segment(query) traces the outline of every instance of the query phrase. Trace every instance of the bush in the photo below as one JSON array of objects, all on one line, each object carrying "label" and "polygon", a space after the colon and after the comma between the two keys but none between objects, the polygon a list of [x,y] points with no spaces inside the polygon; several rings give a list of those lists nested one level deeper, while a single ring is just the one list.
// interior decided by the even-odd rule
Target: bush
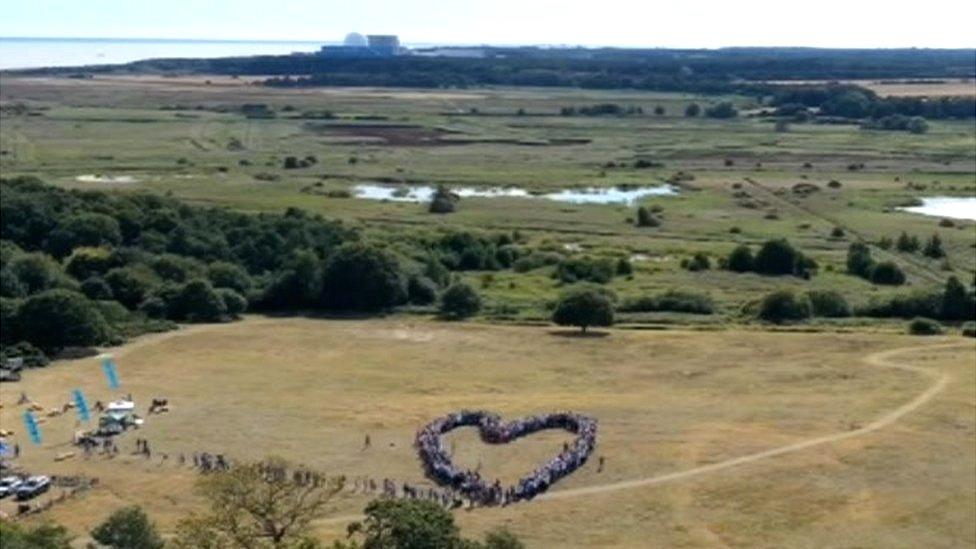
[{"label": "bush", "polygon": [[849,245],[846,263],[847,273],[864,278],[870,278],[872,272],[875,266],[868,246],[862,242],[853,242]]},{"label": "bush", "polygon": [[923,255],[936,259],[944,257],[946,254],[943,248],[941,239],[937,233],[936,233],[928,240],[923,250]]},{"label": "bush", "polygon": [[614,308],[611,300],[606,293],[597,288],[583,287],[569,290],[560,297],[552,316],[553,323],[564,326],[578,326],[584,334],[590,326],[611,326],[614,321]]},{"label": "bush", "polygon": [[615,270],[613,261],[607,258],[594,258],[583,256],[585,257],[572,257],[563,259],[557,266],[554,277],[565,283],[574,283],[580,281],[586,281],[598,283],[606,283],[612,280]]},{"label": "bush", "polygon": [[966,337],[976,337],[976,322],[969,321],[964,323],[961,328],[961,334]]},{"label": "bush", "polygon": [[117,549],[162,549],[164,545],[163,540],[157,532],[154,525],[142,509],[137,506],[123,508],[115,512],[91,532],[92,538],[102,546]]},{"label": "bush", "polygon": [[843,296],[838,292],[831,290],[815,290],[807,292],[807,297],[810,303],[812,315],[815,316],[831,318],[850,317],[853,312],[851,307]]},{"label": "bush", "polygon": [[635,299],[626,301],[619,307],[622,312],[654,312],[663,311],[709,315],[715,313],[715,304],[711,297],[706,294],[682,290],[669,290],[655,296],[645,296]]},{"label": "bush", "polygon": [[545,266],[558,264],[563,259],[560,254],[553,252],[534,252],[529,255],[519,258],[513,262],[512,267],[515,272],[522,273],[530,271]]},{"label": "bush", "polygon": [[213,322],[222,320],[227,310],[224,302],[206,279],[195,279],[188,282],[179,288],[169,305],[169,316],[174,319],[196,322]]},{"label": "bush", "polygon": [[0,297],[0,344],[6,345],[18,340],[17,317],[22,300],[18,299],[4,297]]},{"label": "bush", "polygon": [[247,299],[235,290],[228,288],[216,288],[215,292],[224,305],[224,309],[227,315],[231,318],[237,318],[247,310],[248,304]]},{"label": "bush", "polygon": [[881,262],[874,266],[870,273],[870,281],[876,284],[889,285],[899,285],[904,284],[906,278],[903,272],[898,265],[890,261]]},{"label": "bush", "polygon": [[708,256],[704,253],[698,252],[689,260],[682,261],[682,266],[686,269],[693,272],[708,270],[711,268],[711,262]]},{"label": "bush", "polygon": [[965,287],[956,276],[950,276],[946,283],[942,298],[939,318],[946,320],[968,320],[976,317],[976,302],[973,295],[967,292]]},{"label": "bush", "polygon": [[59,286],[63,275],[59,264],[48,255],[40,253],[27,253],[19,256],[10,261],[9,273],[3,273],[8,276],[12,274],[28,295],[50,289]]},{"label": "bush", "polygon": [[114,298],[130,309],[136,308],[159,284],[158,277],[151,271],[143,266],[138,266],[114,268],[105,275],[104,280],[111,288]]},{"label": "bush", "polygon": [[714,106],[710,107],[705,110],[705,116],[710,118],[725,119],[734,118],[739,114],[736,108],[729,102],[722,102]]},{"label": "bush", "polygon": [[441,297],[440,310],[441,315],[446,318],[459,319],[467,318],[477,313],[481,308],[481,299],[475,290],[469,284],[462,282],[458,282],[450,286],[446,289]]},{"label": "bush", "polygon": [[437,298],[437,284],[428,277],[420,275],[414,275],[409,278],[408,285],[409,302],[420,305],[426,305],[434,302]]},{"label": "bush", "polygon": [[736,247],[729,255],[726,264],[727,269],[734,272],[746,272],[754,270],[754,260],[752,252],[750,248],[744,244]]},{"label": "bush", "polygon": [[458,194],[452,193],[446,186],[439,185],[432,197],[429,207],[429,212],[441,214],[455,212],[459,198]]},{"label": "bush", "polygon": [[916,316],[935,317],[941,315],[942,301],[942,293],[929,291],[915,291],[910,293],[891,296],[885,299],[874,299],[865,306],[857,309],[855,314],[862,316],[885,318],[895,317],[900,318],[911,318]]},{"label": "bush", "polygon": [[910,119],[907,124],[907,129],[910,133],[915,134],[923,134],[927,132],[929,128],[929,126],[925,119],[921,117],[915,116]]},{"label": "bush", "polygon": [[772,275],[802,275],[807,273],[815,264],[808,260],[785,239],[777,239],[765,242],[755,256],[753,263],[755,271],[761,274]]},{"label": "bush", "polygon": [[916,236],[909,236],[906,232],[902,232],[896,241],[896,247],[900,252],[913,253],[919,250],[920,244]]},{"label": "bush", "polygon": [[91,276],[83,281],[80,287],[81,292],[87,297],[92,300],[113,300],[113,293],[111,287],[101,278],[97,276]]},{"label": "bush", "polygon": [[701,107],[696,103],[691,103],[685,108],[684,115],[687,117],[697,117],[701,112]]},{"label": "bush", "polygon": [[207,268],[207,276],[215,288],[228,288],[242,294],[246,294],[252,286],[252,281],[246,270],[240,266],[236,264],[224,261],[218,261],[210,264]]},{"label": "bush", "polygon": [[65,271],[78,280],[83,280],[91,276],[102,275],[112,267],[112,258],[110,250],[106,248],[85,247],[81,247],[74,250],[65,263]]},{"label": "bush", "polygon": [[327,261],[323,273],[323,296],[326,307],[339,310],[377,311],[405,303],[408,297],[407,286],[407,278],[402,270],[398,259],[391,252],[364,243],[350,243],[340,247]]},{"label": "bush", "polygon": [[111,334],[110,328],[102,315],[90,300],[80,293],[61,289],[55,289],[36,294],[26,299],[20,307],[17,316],[18,330],[25,340],[46,351],[58,351],[66,347],[75,346],[84,347],[102,344],[108,340]]},{"label": "bush", "polygon": [[920,317],[916,317],[909,322],[908,327],[908,333],[912,335],[920,335],[924,336],[933,335],[938,335],[942,333],[942,326],[936,321],[929,318]]},{"label": "bush", "polygon": [[660,222],[646,207],[642,206],[637,209],[637,218],[636,225],[640,227],[656,227],[660,226]]},{"label": "bush", "polygon": [[811,316],[811,303],[806,296],[796,294],[789,290],[780,290],[771,293],[764,297],[760,305],[758,316],[765,321],[776,323],[805,320]]}]

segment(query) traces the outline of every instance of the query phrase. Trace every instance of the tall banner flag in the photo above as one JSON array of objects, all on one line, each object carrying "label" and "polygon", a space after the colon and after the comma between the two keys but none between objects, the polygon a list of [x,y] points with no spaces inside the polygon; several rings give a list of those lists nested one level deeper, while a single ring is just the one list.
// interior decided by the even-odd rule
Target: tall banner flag
[{"label": "tall banner flag", "polygon": [[39,426],[33,414],[29,411],[25,411],[23,417],[26,429],[32,442],[37,445],[41,445],[41,434]]},{"label": "tall banner flag", "polygon": [[80,420],[86,423],[90,418],[90,414],[86,399],[80,389],[75,389],[72,393],[76,409]]},{"label": "tall banner flag", "polygon": [[112,389],[119,389],[119,383],[117,369],[115,362],[111,357],[108,357],[103,360],[102,365],[103,370],[108,381],[109,387]]}]

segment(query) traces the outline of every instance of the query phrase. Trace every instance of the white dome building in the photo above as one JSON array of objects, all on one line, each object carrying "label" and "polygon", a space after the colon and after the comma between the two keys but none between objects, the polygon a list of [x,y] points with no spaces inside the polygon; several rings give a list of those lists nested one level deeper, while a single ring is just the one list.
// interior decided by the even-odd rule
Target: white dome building
[{"label": "white dome building", "polygon": [[367,38],[361,34],[355,32],[351,32],[345,36],[343,41],[343,45],[347,47],[366,47],[368,44]]}]

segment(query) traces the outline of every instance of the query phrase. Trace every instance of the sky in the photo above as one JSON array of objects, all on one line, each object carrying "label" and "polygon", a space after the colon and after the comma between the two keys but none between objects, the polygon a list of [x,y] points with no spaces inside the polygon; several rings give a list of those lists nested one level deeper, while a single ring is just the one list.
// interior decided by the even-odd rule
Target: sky
[{"label": "sky", "polygon": [[976,0],[929,0],[925,2],[844,0],[791,1],[785,0],[668,1],[640,0],[388,0],[359,1],[307,0],[3,0],[0,12],[0,37],[75,37],[340,41],[350,31],[372,34],[397,34],[405,44],[565,45],[643,47],[811,46],[816,47],[928,47],[973,48],[976,44]]}]

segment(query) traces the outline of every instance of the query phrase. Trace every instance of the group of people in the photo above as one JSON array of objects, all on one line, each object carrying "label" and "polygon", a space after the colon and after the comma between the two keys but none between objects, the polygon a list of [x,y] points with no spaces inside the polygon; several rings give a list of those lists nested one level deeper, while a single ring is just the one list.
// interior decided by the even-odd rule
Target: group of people
[{"label": "group of people", "polygon": [[[466,498],[482,505],[504,505],[526,499],[530,499],[547,490],[552,484],[584,465],[596,446],[596,420],[579,414],[564,412],[529,417],[503,424],[497,415],[484,411],[472,411],[464,410],[435,420],[417,432],[415,442],[421,460],[429,477],[438,483],[456,490]],[[489,443],[506,443],[531,433],[546,429],[563,429],[578,435],[572,443],[565,444],[562,452],[522,479],[516,485],[504,488],[498,480],[489,483],[476,471],[458,469],[453,463],[450,455],[443,445],[442,436],[452,430],[466,426],[479,427],[481,439]]]}]

